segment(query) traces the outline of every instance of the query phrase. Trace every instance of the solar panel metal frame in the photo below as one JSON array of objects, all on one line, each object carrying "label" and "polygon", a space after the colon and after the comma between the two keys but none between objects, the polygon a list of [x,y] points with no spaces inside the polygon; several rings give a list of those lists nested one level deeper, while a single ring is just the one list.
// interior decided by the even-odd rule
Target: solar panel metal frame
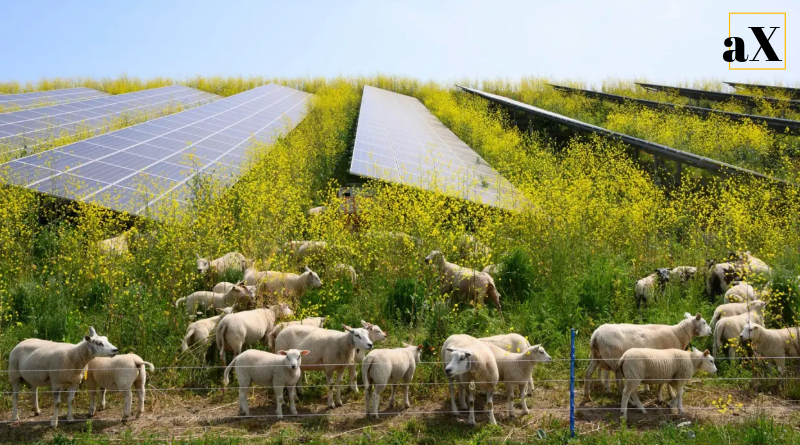
[{"label": "solar panel metal frame", "polygon": [[669,92],[673,91],[681,96],[694,99],[704,99],[723,102],[733,99],[737,100],[752,106],[757,106],[760,99],[774,105],[788,105],[790,109],[800,110],[800,101],[791,100],[767,97],[757,97],[745,95],[686,88],[643,83],[636,82],[636,84],[648,90],[655,91],[665,91]]},{"label": "solar panel metal frame", "polygon": [[[10,183],[64,198],[90,202],[122,212],[151,216],[147,209],[163,200],[176,202],[180,206],[187,206],[187,183],[193,178],[209,177],[222,184],[231,184],[241,172],[247,150],[256,140],[270,142],[294,128],[305,117],[306,107],[310,94],[274,84],[268,84],[215,102],[48,151],[15,160],[0,166],[0,171]],[[176,155],[185,155],[186,160],[196,160],[200,163],[194,167],[174,163]],[[243,123],[260,126],[256,134],[236,130]],[[206,133],[192,141],[172,139],[168,136]],[[145,139],[136,133],[150,134],[150,138]],[[128,139],[119,135],[128,135],[139,140]]]},{"label": "solar panel metal frame", "polygon": [[[0,113],[19,111],[54,105],[64,104],[105,97],[110,95],[104,92],[84,87],[74,88],[40,91],[25,93],[0,95]],[[26,103],[20,106],[20,102]]]},{"label": "solar panel metal frame", "polygon": [[496,207],[515,208],[524,201],[524,197],[480,156],[437,119],[422,103],[415,98],[365,85],[361,104],[354,148],[349,172],[358,176],[398,183],[456,196],[460,198]]},{"label": "solar panel metal frame", "polygon": [[623,104],[627,102],[633,102],[654,109],[664,109],[685,110],[703,116],[707,116],[713,114],[727,117],[735,121],[743,121],[748,120],[758,123],[762,123],[773,129],[785,131],[788,127],[793,133],[800,132],[800,121],[763,116],[729,112],[707,108],[653,101],[649,100],[618,95],[595,91],[562,86],[559,85],[547,84],[555,89],[564,92],[582,94],[589,97]]},{"label": "solar panel metal frame", "polygon": [[798,185],[743,168],[680,150],[667,146],[620,133],[590,124],[508,98],[468,87],[456,85],[464,91],[473,94],[510,109],[520,111],[529,115],[561,124],[578,131],[598,134],[609,138],[618,140],[656,156],[666,159],[689,165],[717,174],[742,175],[773,182],[782,187]]},{"label": "solar panel metal frame", "polygon": [[728,82],[724,82],[724,83],[734,88],[739,89],[750,89],[773,90],[782,91],[790,94],[795,98],[800,97],[800,88],[796,88],[779,86],[775,86],[755,84],[732,82]]}]

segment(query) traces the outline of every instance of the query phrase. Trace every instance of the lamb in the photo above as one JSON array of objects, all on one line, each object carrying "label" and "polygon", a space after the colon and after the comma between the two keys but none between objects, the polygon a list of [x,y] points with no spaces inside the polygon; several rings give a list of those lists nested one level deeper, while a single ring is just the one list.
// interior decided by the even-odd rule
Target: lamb
[{"label": "lamb", "polygon": [[536,345],[523,350],[519,352],[510,352],[506,349],[497,346],[491,343],[487,343],[494,356],[497,365],[499,381],[505,383],[506,389],[506,395],[510,416],[515,417],[516,413],[514,407],[514,395],[516,387],[520,387],[520,396],[524,413],[529,415],[529,411],[526,401],[527,388],[532,379],[532,373],[537,363],[540,362],[547,363],[553,361],[541,345]]},{"label": "lamb", "polygon": [[729,303],[718,306],[715,311],[710,323],[711,328],[714,329],[718,321],[723,318],[742,314],[750,311],[752,307],[765,306],[766,302],[759,300],[754,300],[741,303]]},{"label": "lamb", "polygon": [[322,254],[327,250],[328,244],[324,241],[289,241],[283,245],[282,250],[288,253],[293,260],[297,263],[301,263],[308,257],[314,257]]},{"label": "lamb", "polygon": [[186,334],[182,341],[181,347],[183,352],[187,350],[187,349],[195,344],[207,341],[209,336],[215,331],[216,327],[225,316],[233,313],[233,307],[227,307],[224,309],[217,309],[220,314],[212,317],[196,321],[192,323],[188,326]]},{"label": "lamb", "polygon": [[786,357],[800,357],[800,328],[796,327],[790,327],[779,329],[769,329],[754,323],[747,323],[743,328],[739,338],[743,341],[750,340],[754,350],[759,354],[768,359],[770,366],[775,365],[780,373],[785,365]]},{"label": "lamb", "polygon": [[234,285],[227,293],[220,293],[205,291],[198,291],[193,293],[186,297],[176,300],[174,304],[177,309],[181,303],[185,303],[188,316],[194,314],[196,309],[204,311],[211,308],[220,309],[231,306],[247,307],[254,299],[253,289],[238,285]]},{"label": "lamb", "polygon": [[88,416],[93,418],[95,411],[95,399],[98,387],[102,389],[100,409],[104,410],[106,406],[106,392],[109,388],[113,391],[121,391],[124,399],[123,422],[127,421],[131,414],[132,397],[131,386],[136,385],[138,404],[136,418],[139,418],[144,411],[146,374],[146,366],[154,372],[153,364],[145,361],[139,356],[135,354],[126,354],[113,357],[97,357],[89,362],[86,376],[86,380],[90,395],[90,405]]},{"label": "lamb", "polygon": [[[341,406],[341,382],[344,370],[353,360],[356,349],[372,350],[373,344],[366,329],[362,328],[353,329],[343,324],[344,332],[326,329],[313,328],[306,326],[287,326],[278,336],[275,343],[276,349],[307,349],[312,352],[306,357],[301,366],[301,371],[313,371],[322,370],[326,372],[328,391],[328,404],[329,408],[335,408],[333,390],[334,373],[337,373],[336,388],[336,403]],[[294,331],[310,331],[301,336],[295,336]],[[298,386],[303,382],[298,381]]]},{"label": "lamb", "polygon": [[271,331],[268,337],[268,345],[269,349],[274,350],[275,340],[279,334],[285,327],[297,325],[311,326],[321,328],[323,327],[327,317],[309,317],[302,320],[291,321],[278,323]]},{"label": "lamb", "polygon": [[[354,356],[355,360],[349,367],[348,372],[348,378],[350,389],[354,392],[358,393],[358,387],[356,382],[357,364],[363,363],[366,353],[363,349],[357,349]],[[388,335],[378,326],[367,322],[361,319],[361,326],[369,332],[369,338],[373,343],[384,340]]]},{"label": "lamb", "polygon": [[[514,333],[499,335],[487,337],[479,338],[482,342],[488,343],[501,348],[507,351],[517,353],[528,350],[531,346],[527,339],[521,335]],[[526,395],[532,395],[534,387],[533,377],[531,375],[528,389],[530,393]],[[514,396],[512,392],[510,396]]]},{"label": "lamb", "polygon": [[224,371],[223,384],[226,388],[229,383],[229,374],[234,365],[239,387],[239,414],[243,416],[249,416],[250,412],[247,398],[249,389],[252,383],[264,386],[272,386],[276,397],[277,407],[277,418],[282,420],[283,416],[282,408],[284,387],[289,389],[289,402],[291,415],[296,415],[295,398],[295,386],[300,376],[301,357],[310,353],[308,350],[291,349],[287,351],[281,350],[275,354],[257,350],[248,350],[234,358]]},{"label": "lamb", "polygon": [[338,263],[332,267],[331,271],[335,276],[346,277],[350,281],[353,286],[355,286],[357,282],[357,275],[355,270],[352,266],[342,263]]},{"label": "lamb", "polygon": [[[750,311],[745,313],[721,319],[717,324],[714,330],[713,355],[718,358],[718,350],[728,343],[730,339],[738,339],[743,328],[748,322],[761,325],[763,324],[763,317],[764,305],[752,305]],[[728,350],[728,356],[731,358],[735,357],[735,349],[733,345],[729,345]]]},{"label": "lamb", "polygon": [[403,343],[404,348],[374,350],[365,357],[362,366],[362,373],[365,395],[366,416],[369,417],[370,413],[374,414],[375,419],[378,419],[379,397],[387,385],[391,385],[391,392],[389,408],[394,406],[396,390],[401,381],[404,387],[404,405],[406,409],[410,407],[409,394],[409,384],[413,379],[416,367],[421,362],[421,355],[422,345],[416,346]]},{"label": "lamb", "polygon": [[724,303],[730,303],[754,301],[759,297],[755,289],[749,284],[745,282],[740,282],[731,287],[725,292]]},{"label": "lamb", "polygon": [[455,400],[454,379],[459,379],[459,399],[462,409],[467,409],[464,397],[464,389],[468,393],[469,407],[469,425],[475,425],[474,404],[474,393],[477,388],[486,394],[486,405],[489,412],[489,423],[496,425],[493,409],[493,394],[499,378],[499,373],[496,361],[489,345],[468,335],[456,334],[447,338],[442,347],[442,361],[445,365],[445,373],[448,379],[453,414],[458,415],[458,410]]},{"label": "lamb", "polygon": [[248,259],[238,252],[230,252],[220,257],[210,261],[196,254],[197,260],[197,270],[199,274],[209,274],[215,278],[224,275],[227,270],[239,270],[243,271],[252,266],[253,260]]},{"label": "lamb", "polygon": [[662,384],[666,382],[677,391],[677,397],[670,402],[669,406],[678,408],[680,414],[684,414],[682,399],[685,386],[694,374],[700,371],[704,371],[712,374],[716,374],[716,367],[714,363],[714,357],[710,355],[708,350],[701,352],[695,348],[690,351],[675,349],[664,349],[632,348],[625,352],[619,361],[618,366],[625,378],[625,385],[622,396],[621,407],[622,418],[627,419],[627,406],[631,399],[644,415],[646,412],[637,394],[638,386],[642,383]]},{"label": "lamb", "polygon": [[244,280],[234,283],[224,281],[218,283],[212,288],[212,292],[219,293],[225,293],[229,291],[236,286],[243,286],[250,292],[251,296],[255,297],[256,290],[255,286],[246,285]]},{"label": "lamb", "polygon": [[[686,312],[682,321],[675,325],[666,325],[604,324],[597,328],[593,333],[590,340],[590,362],[585,374],[584,389],[584,401],[591,401],[591,376],[597,368],[605,369],[615,372],[618,385],[622,388],[621,375],[618,371],[619,359],[625,351],[632,348],[643,347],[658,349],[685,349],[694,337],[708,336],[713,332],[699,312],[694,317]],[[658,393],[658,400],[662,401],[660,387]],[[610,385],[606,384],[606,390],[610,391]]]},{"label": "lamb", "polygon": [[307,212],[307,216],[311,217],[312,216],[317,216],[322,214],[327,210],[327,206],[317,206],[319,207],[314,207],[308,210]]},{"label": "lamb", "polygon": [[282,303],[272,307],[245,311],[228,315],[221,320],[217,326],[216,343],[222,364],[226,364],[225,357],[226,351],[232,351],[235,357],[240,354],[243,348],[264,340],[273,327],[276,319],[289,317],[294,313],[286,304]]},{"label": "lamb", "polygon": [[252,268],[248,269],[245,274],[245,285],[256,285],[259,293],[263,295],[274,295],[293,296],[298,299],[302,298],[307,289],[313,289],[322,287],[322,282],[318,275],[305,265],[302,274],[286,273],[267,271],[260,272]]},{"label": "lamb", "polygon": [[61,393],[68,388],[68,421],[73,421],[72,404],[77,389],[83,376],[83,372],[90,361],[96,357],[113,357],[118,353],[118,349],[108,341],[107,337],[98,335],[93,327],[79,344],[60,343],[37,339],[25,339],[12,349],[9,356],[8,373],[13,392],[12,405],[12,421],[19,421],[18,409],[19,389],[20,384],[23,380],[30,384],[34,415],[40,415],[37,387],[51,385],[54,395],[54,414],[50,425],[57,428]]},{"label": "lamb", "polygon": [[655,270],[655,273],[651,274],[644,278],[638,280],[635,286],[635,293],[637,308],[641,308],[643,302],[646,306],[651,300],[655,301],[657,298],[657,294],[663,295],[665,289],[665,285],[670,281],[670,270],[665,268],[660,268]]},{"label": "lamb", "polygon": [[425,258],[425,264],[435,264],[440,272],[442,283],[441,292],[446,293],[457,290],[461,296],[470,299],[476,299],[478,304],[482,304],[486,296],[492,299],[498,310],[502,314],[500,300],[500,296],[497,291],[495,284],[492,278],[488,273],[480,272],[451,263],[447,262],[441,251],[435,250]]},{"label": "lamb", "polygon": [[697,267],[687,266],[678,266],[670,270],[670,281],[678,283],[685,283],[689,281],[696,275],[697,271]]},{"label": "lamb", "polygon": [[731,283],[742,278],[737,271],[737,266],[733,263],[728,262],[713,264],[715,262],[708,260],[709,270],[706,285],[706,290],[709,296],[715,296],[725,293],[728,289]]}]

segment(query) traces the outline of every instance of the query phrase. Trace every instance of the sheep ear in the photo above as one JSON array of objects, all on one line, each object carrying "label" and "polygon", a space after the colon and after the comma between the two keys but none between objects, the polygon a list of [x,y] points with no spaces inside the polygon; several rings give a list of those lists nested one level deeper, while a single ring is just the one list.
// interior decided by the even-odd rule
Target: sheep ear
[{"label": "sheep ear", "polygon": [[692,349],[693,352],[700,352],[697,348],[693,346]]},{"label": "sheep ear", "polygon": [[701,320],[702,318],[702,317],[701,313],[697,313],[695,316],[696,321],[697,320]]},{"label": "sheep ear", "polygon": [[468,351],[465,351],[464,354],[465,358],[470,358],[472,355],[472,353]]},{"label": "sheep ear", "polygon": [[686,312],[684,314],[684,318],[687,319],[691,318],[693,316],[690,313]]},{"label": "sheep ear", "polygon": [[311,272],[311,270],[306,264],[304,267],[303,265],[303,270],[307,272]]},{"label": "sheep ear", "polygon": [[346,331],[350,332],[352,328],[351,327],[344,324],[342,324],[343,329]]},{"label": "sheep ear", "polygon": [[300,353],[300,355],[306,355],[310,353],[310,351],[308,350],[303,350],[299,351]]},{"label": "sheep ear", "polygon": [[361,320],[361,323],[362,327],[366,328],[370,328],[372,325],[372,324],[367,322],[363,320]]},{"label": "sheep ear", "polygon": [[710,354],[708,349],[707,349],[703,351],[703,355],[707,357]]},{"label": "sheep ear", "polygon": [[94,327],[89,327],[89,336],[92,337],[96,336],[97,335],[96,331]]},{"label": "sheep ear", "polygon": [[84,341],[88,342],[91,341],[91,337],[87,335],[88,336],[84,336]]},{"label": "sheep ear", "polygon": [[277,351],[277,354],[282,355],[287,355],[287,351],[283,350],[279,350],[281,351]]},{"label": "sheep ear", "polygon": [[216,308],[216,311],[220,313],[224,312],[224,309],[220,308]]},{"label": "sheep ear", "polygon": [[195,252],[196,257],[198,260],[201,259],[200,255],[196,253]]},{"label": "sheep ear", "polygon": [[418,351],[421,351],[423,348],[423,344],[419,344],[417,347]]}]

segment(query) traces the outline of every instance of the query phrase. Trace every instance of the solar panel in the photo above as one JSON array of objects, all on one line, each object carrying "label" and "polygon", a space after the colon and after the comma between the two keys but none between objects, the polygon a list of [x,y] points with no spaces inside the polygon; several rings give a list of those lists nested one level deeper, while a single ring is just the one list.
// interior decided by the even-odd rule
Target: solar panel
[{"label": "solar panel", "polygon": [[513,186],[496,171],[490,167],[488,163],[447,128],[415,98],[365,85],[362,99],[350,172],[355,175],[409,185],[457,196],[461,198],[494,206],[509,208],[515,206],[514,195],[518,195]]},{"label": "solar panel", "polygon": [[89,131],[97,134],[116,119],[135,119],[152,117],[164,111],[178,107],[192,107],[215,100],[218,96],[183,86],[170,86],[99,98],[29,110],[0,114],[0,155],[18,152],[26,148],[30,149],[62,136],[74,134],[81,131]]},{"label": "solar panel", "polygon": [[193,199],[199,186],[210,180],[222,184],[232,184],[244,169],[249,147],[256,141],[270,143],[296,126],[306,116],[305,104],[311,95],[291,88],[269,84],[202,106],[31,156],[23,157],[0,166],[0,175],[6,182],[64,198],[94,203],[117,211],[159,217],[157,208],[184,207]]},{"label": "solar panel", "polygon": [[24,110],[32,108],[76,102],[94,98],[106,97],[109,94],[88,88],[80,87],[74,88],[57,90],[41,91],[17,94],[0,95],[0,113]]}]

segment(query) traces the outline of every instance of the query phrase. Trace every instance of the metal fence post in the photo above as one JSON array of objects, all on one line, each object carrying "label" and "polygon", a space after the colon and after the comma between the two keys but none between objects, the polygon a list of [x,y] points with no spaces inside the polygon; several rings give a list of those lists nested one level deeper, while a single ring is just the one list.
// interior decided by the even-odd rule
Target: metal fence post
[{"label": "metal fence post", "polygon": [[572,328],[571,333],[570,365],[570,427],[571,437],[575,438],[575,347],[576,329]]}]

